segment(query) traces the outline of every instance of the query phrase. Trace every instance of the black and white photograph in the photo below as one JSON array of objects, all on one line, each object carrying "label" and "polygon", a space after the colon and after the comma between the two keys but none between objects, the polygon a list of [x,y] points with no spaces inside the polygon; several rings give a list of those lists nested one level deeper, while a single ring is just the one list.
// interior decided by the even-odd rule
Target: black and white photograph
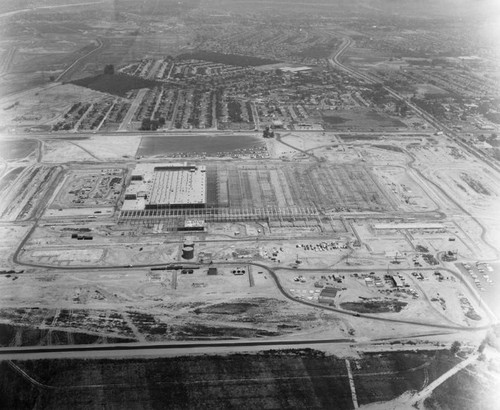
[{"label": "black and white photograph", "polygon": [[500,410],[500,0],[0,0],[0,410]]}]

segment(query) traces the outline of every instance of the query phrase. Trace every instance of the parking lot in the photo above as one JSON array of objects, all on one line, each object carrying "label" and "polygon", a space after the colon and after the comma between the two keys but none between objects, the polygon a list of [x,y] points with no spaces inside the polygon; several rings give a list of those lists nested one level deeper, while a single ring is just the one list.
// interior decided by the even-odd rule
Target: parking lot
[{"label": "parking lot", "polygon": [[498,277],[500,270],[500,266],[496,263],[492,263],[476,265],[473,261],[468,263],[458,263],[456,265],[466,279],[481,292],[481,296],[488,306],[497,317],[500,317],[500,302],[498,296],[500,293],[500,281]]}]

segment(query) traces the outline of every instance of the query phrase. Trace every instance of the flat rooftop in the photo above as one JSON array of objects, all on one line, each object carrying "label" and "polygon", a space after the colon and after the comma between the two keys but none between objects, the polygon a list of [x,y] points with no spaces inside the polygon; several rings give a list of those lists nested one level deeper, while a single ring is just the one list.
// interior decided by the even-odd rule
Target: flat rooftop
[{"label": "flat rooftop", "polygon": [[122,210],[134,210],[175,207],[204,206],[206,202],[206,167],[202,166],[190,165],[186,163],[171,163],[169,164],[138,164],[132,173],[132,180],[125,193],[125,199]]}]

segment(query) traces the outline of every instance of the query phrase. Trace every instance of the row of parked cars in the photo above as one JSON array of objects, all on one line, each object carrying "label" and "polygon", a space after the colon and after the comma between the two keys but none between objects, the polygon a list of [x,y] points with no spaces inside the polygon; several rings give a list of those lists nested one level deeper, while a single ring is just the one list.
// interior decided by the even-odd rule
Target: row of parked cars
[{"label": "row of parked cars", "polygon": [[318,252],[319,251],[326,251],[340,249],[346,249],[348,248],[347,244],[340,243],[334,242],[329,243],[325,242],[322,242],[318,244],[298,244],[297,243],[296,248],[301,248],[305,250],[310,250]]},{"label": "row of parked cars", "polygon": [[484,287],[483,287],[479,278],[478,274],[480,275],[486,280],[486,282],[492,285],[494,283],[487,272],[493,272],[493,268],[489,264],[482,262],[476,262],[476,268],[478,273],[477,275],[474,271],[471,265],[467,263],[463,263],[464,268],[465,268],[474,281],[475,285],[477,286],[480,291],[485,291]]}]

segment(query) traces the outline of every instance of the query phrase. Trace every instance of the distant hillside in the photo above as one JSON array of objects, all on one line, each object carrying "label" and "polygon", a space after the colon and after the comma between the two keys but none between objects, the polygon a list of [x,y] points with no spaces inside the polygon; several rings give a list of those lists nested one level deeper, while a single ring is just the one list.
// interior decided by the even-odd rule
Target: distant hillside
[{"label": "distant hillside", "polygon": [[73,81],[70,83],[98,91],[121,96],[125,96],[128,91],[136,89],[147,88],[152,88],[160,84],[156,81],[143,79],[138,77],[135,77],[119,73],[121,74],[101,74],[93,77],[89,77]]},{"label": "distant hillside", "polygon": [[200,50],[189,53],[181,54],[176,57],[182,59],[193,59],[209,61],[217,63],[246,67],[247,66],[256,66],[279,63],[279,61],[268,59],[250,56],[233,54],[227,54],[209,51]]}]

